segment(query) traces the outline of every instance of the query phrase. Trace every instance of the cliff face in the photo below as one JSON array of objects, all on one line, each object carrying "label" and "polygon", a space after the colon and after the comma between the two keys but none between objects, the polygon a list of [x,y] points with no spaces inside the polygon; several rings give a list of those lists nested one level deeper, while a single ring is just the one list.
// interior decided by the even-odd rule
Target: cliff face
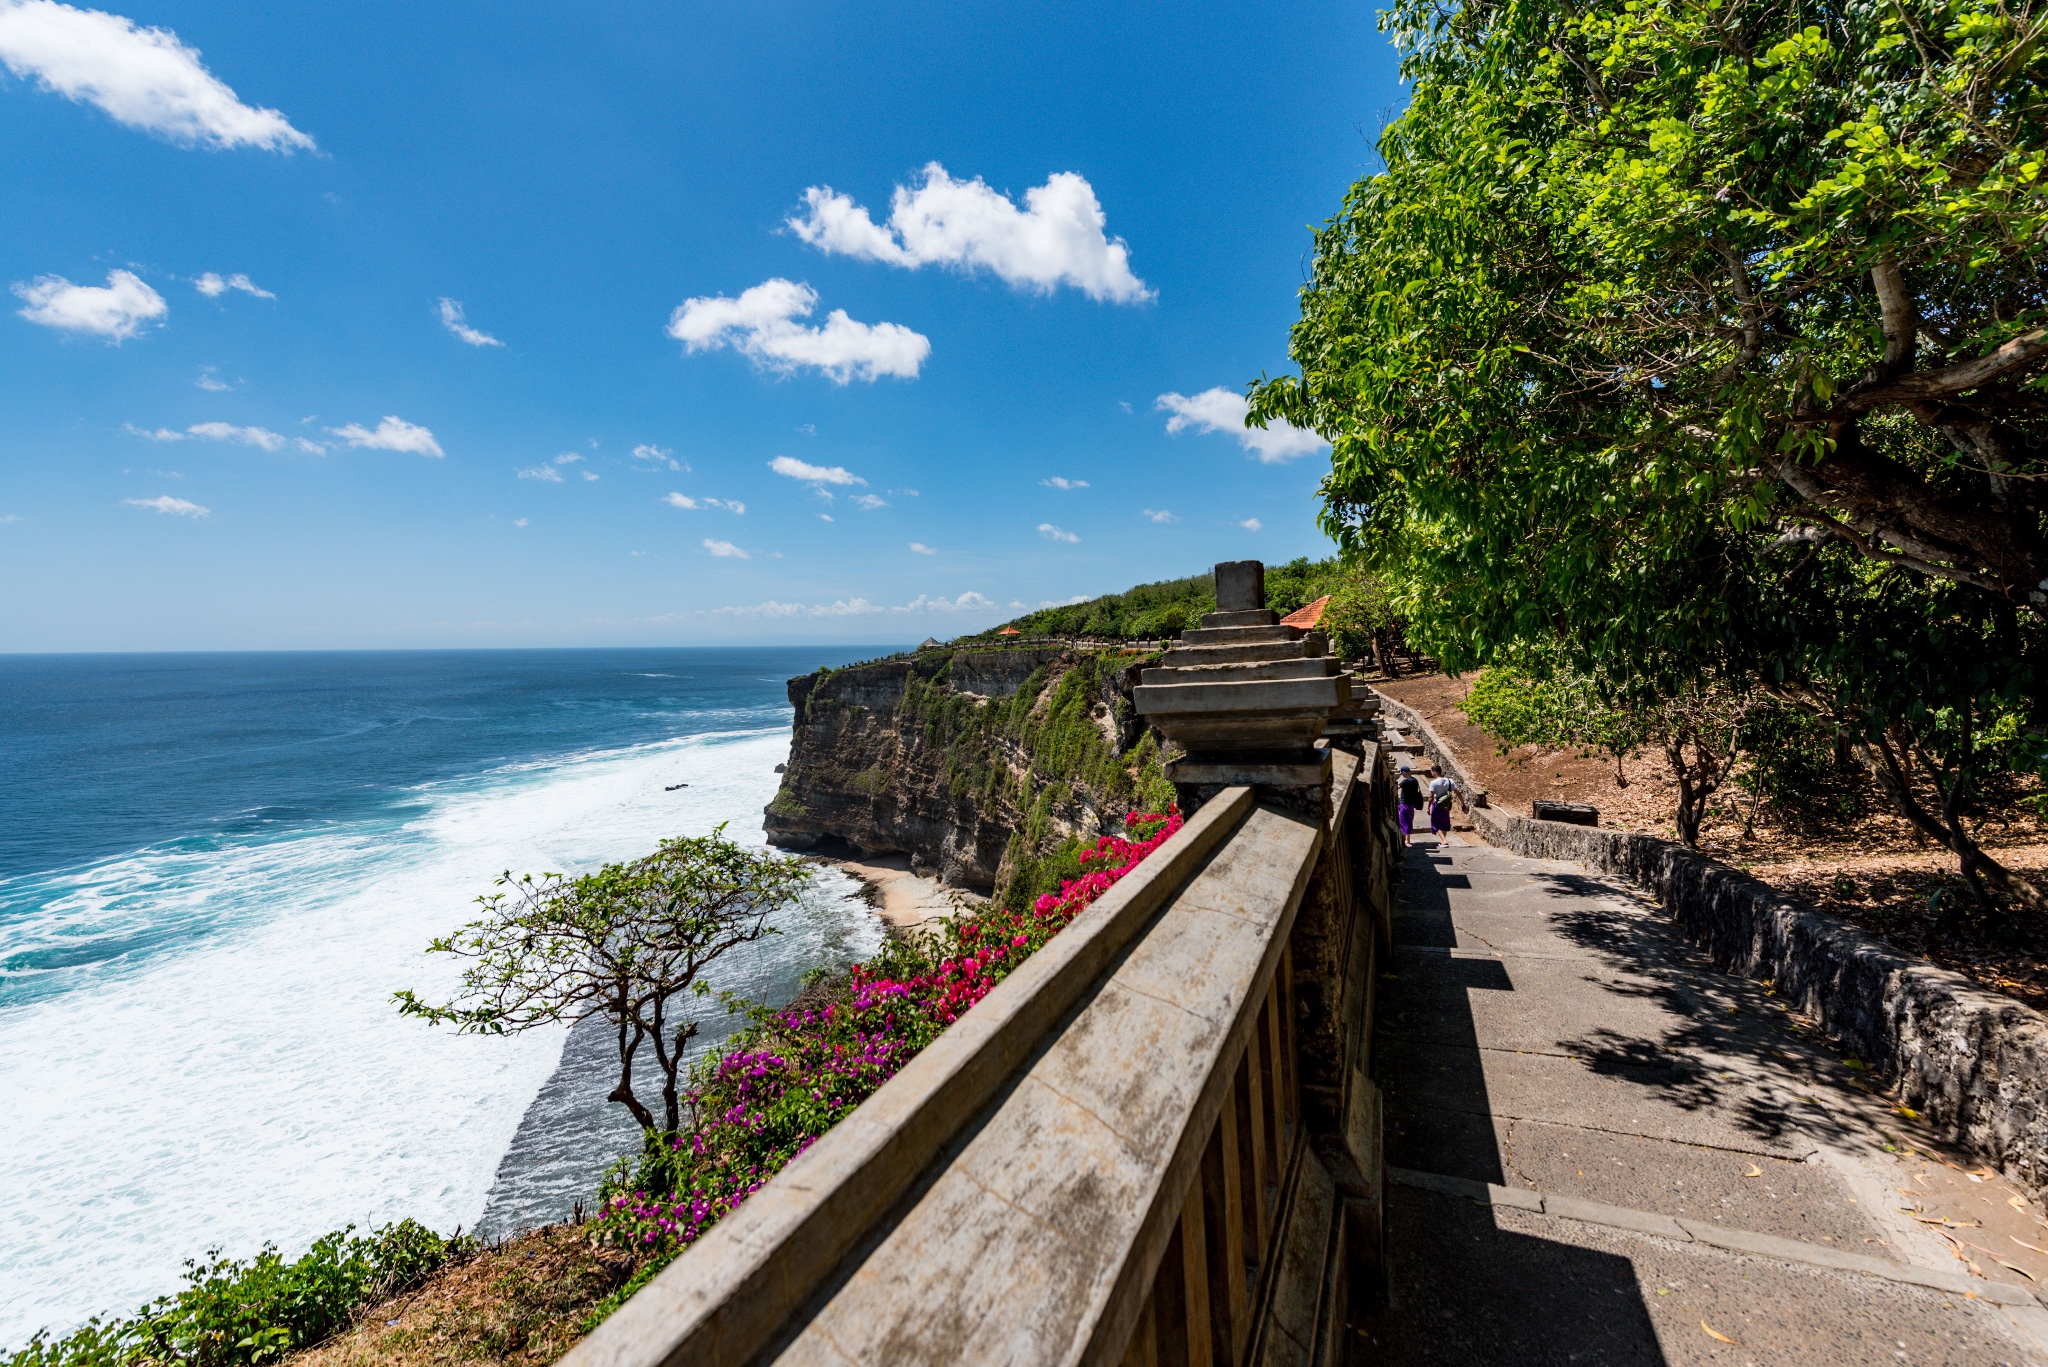
[{"label": "cliff face", "polygon": [[1133,810],[1158,810],[1171,800],[1152,738],[1129,707],[1137,667],[1151,656],[1128,651],[926,649],[911,655],[791,679],[788,692],[796,713],[791,757],[782,787],[765,813],[768,839],[784,848],[807,849],[833,837],[865,855],[900,851],[947,882],[1015,900],[1047,889],[1078,872],[1077,850]]}]

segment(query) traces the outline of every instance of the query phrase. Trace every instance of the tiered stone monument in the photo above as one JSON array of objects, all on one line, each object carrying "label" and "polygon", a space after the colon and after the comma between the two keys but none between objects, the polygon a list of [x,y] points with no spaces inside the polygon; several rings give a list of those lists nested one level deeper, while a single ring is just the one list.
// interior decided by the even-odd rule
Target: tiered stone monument
[{"label": "tiered stone monument", "polygon": [[1136,711],[1186,754],[1167,766],[1168,777],[1182,790],[1184,807],[1192,808],[1210,790],[1237,783],[1284,789],[1326,788],[1331,764],[1328,752],[1315,747],[1332,715],[1350,704],[1352,678],[1329,653],[1324,633],[1281,624],[1277,614],[1265,608],[1264,567],[1260,561],[1219,563],[1215,568],[1218,611],[1203,617],[1199,627],[1185,631],[1156,667],[1145,670],[1135,691]]}]

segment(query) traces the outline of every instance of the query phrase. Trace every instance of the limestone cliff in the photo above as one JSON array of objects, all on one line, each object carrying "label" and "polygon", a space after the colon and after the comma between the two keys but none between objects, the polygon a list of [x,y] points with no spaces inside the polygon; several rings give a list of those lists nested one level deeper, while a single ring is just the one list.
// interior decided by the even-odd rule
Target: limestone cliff
[{"label": "limestone cliff", "polygon": [[938,648],[791,679],[788,692],[796,713],[790,762],[780,791],[765,813],[768,839],[785,848],[808,849],[837,840],[861,855],[901,852],[946,881],[1011,900],[1035,895],[1078,873],[1077,851],[1132,810],[1158,810],[1172,799],[1152,736],[1130,709],[1130,691],[1149,653],[1121,650]]}]

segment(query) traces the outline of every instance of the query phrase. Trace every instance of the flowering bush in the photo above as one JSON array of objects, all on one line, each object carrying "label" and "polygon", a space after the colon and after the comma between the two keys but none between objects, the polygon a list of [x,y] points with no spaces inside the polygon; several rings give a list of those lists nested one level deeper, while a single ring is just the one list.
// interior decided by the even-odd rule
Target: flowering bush
[{"label": "flowering bush", "polygon": [[1105,835],[1081,855],[1082,874],[1024,907],[991,906],[889,944],[822,996],[824,1002],[761,1012],[731,1050],[699,1064],[687,1096],[693,1124],[675,1136],[651,1136],[639,1160],[613,1177],[599,1211],[598,1238],[664,1262],[696,1239],[901,1069],[907,1061],[1180,828],[1182,815],[1170,806],[1167,812],[1127,816],[1128,836]]}]

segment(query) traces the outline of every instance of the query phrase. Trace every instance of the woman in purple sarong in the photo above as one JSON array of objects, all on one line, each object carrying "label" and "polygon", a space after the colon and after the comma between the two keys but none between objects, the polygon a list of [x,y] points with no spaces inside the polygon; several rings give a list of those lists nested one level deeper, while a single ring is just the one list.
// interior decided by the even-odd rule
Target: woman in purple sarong
[{"label": "woman in purple sarong", "polygon": [[1423,796],[1420,784],[1408,766],[1404,765],[1399,768],[1399,780],[1397,792],[1397,814],[1404,848],[1408,845],[1413,832],[1415,816],[1423,804]]}]

